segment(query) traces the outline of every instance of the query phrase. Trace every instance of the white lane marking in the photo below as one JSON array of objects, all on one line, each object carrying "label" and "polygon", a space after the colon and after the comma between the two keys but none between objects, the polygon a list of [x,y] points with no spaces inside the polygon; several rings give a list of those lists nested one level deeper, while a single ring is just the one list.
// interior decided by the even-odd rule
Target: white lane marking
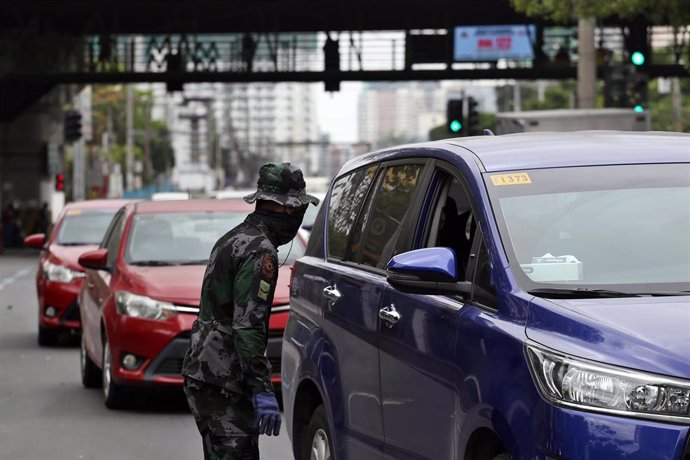
[{"label": "white lane marking", "polygon": [[30,273],[30,269],[25,268],[20,270],[6,278],[0,280],[0,290],[1,290],[5,287],[11,284],[20,278]]}]

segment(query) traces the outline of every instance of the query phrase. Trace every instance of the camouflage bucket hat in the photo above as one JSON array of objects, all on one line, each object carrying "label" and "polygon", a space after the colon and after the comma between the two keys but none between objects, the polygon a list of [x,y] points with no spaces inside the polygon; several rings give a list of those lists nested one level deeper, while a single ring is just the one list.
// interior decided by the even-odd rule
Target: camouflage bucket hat
[{"label": "camouflage bucket hat", "polygon": [[306,184],[304,180],[302,171],[297,167],[286,162],[287,163],[268,163],[263,165],[260,169],[256,192],[252,194],[245,196],[244,199],[247,203],[252,203],[258,200],[268,200],[273,201],[285,206],[298,207],[311,203],[318,206],[319,199],[306,193]]}]

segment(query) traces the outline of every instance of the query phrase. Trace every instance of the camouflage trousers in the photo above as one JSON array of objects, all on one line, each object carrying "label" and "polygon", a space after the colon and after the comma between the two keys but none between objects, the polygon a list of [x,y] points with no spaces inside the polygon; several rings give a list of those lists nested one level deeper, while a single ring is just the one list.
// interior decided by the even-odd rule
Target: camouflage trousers
[{"label": "camouflage trousers", "polygon": [[258,435],[255,412],[249,396],[235,393],[223,394],[217,387],[186,377],[183,387],[191,410],[202,438],[204,456],[204,460],[259,460]]}]

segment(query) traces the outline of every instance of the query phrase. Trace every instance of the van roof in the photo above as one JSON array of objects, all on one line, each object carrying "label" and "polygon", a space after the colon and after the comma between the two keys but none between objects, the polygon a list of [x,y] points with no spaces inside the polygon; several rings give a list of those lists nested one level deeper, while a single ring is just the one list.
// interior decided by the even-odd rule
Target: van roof
[{"label": "van roof", "polygon": [[497,136],[479,136],[446,140],[448,144],[465,148],[473,152],[480,160],[486,171],[491,171],[614,164],[661,163],[690,162],[690,134],[654,132],[592,131],[580,131],[578,132],[541,132],[512,134]]},{"label": "van roof", "polygon": [[475,155],[483,171],[489,172],[579,166],[656,163],[690,163],[690,134],[665,132],[635,132],[596,130],[594,131],[560,132],[535,132],[511,134],[495,136],[491,135],[455,138],[423,143],[398,146],[356,157],[346,163],[340,172],[352,170],[378,160],[385,160],[415,155],[414,149],[430,151],[439,149],[448,153],[457,153],[463,149]]}]

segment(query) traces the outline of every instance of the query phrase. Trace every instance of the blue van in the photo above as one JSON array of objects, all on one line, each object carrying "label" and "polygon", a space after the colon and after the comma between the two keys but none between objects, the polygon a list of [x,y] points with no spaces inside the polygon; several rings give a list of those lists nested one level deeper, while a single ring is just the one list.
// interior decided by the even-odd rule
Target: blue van
[{"label": "blue van", "polygon": [[286,423],[296,459],[680,459],[690,459],[690,134],[593,131],[570,133],[533,133],[451,139],[378,151],[352,159],[335,175],[310,237],[307,252],[294,266],[291,284],[291,315],[283,338],[282,385]]}]

